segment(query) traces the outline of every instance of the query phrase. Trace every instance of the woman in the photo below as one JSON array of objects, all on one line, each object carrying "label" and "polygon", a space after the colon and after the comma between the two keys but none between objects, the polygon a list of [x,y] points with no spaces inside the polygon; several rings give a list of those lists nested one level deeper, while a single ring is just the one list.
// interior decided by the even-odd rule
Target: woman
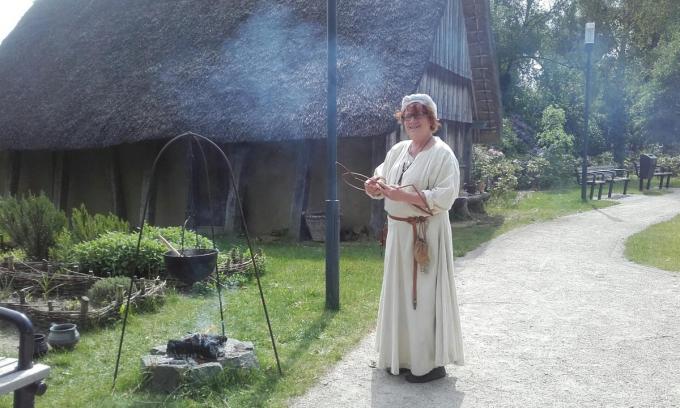
[{"label": "woman", "polygon": [[408,382],[426,382],[447,376],[443,365],[451,363],[462,365],[464,361],[459,316],[453,272],[452,235],[448,212],[459,192],[459,168],[457,159],[447,144],[433,134],[440,126],[435,102],[426,94],[412,94],[403,98],[401,110],[394,115],[403,125],[410,140],[400,142],[390,149],[384,161],[375,171],[374,176],[365,182],[365,192],[374,199],[385,199],[385,209],[388,214],[388,231],[385,255],[384,274],[379,312],[376,343],[379,354],[378,367],[385,368],[393,375],[410,371],[406,376]]}]

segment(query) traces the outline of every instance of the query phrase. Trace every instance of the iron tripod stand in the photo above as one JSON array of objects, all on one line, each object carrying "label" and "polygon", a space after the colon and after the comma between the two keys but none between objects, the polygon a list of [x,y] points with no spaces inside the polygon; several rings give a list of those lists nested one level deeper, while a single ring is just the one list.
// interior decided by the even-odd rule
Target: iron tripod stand
[{"label": "iron tripod stand", "polygon": [[[164,145],[154,160],[151,170],[150,180],[144,202],[143,214],[140,221],[139,234],[135,255],[136,260],[139,254],[144,227],[150,202],[151,194],[155,185],[155,177],[158,163],[164,152],[173,144],[181,139],[188,138],[198,146],[201,156],[208,194],[208,198],[213,219],[215,213],[210,193],[210,181],[206,156],[201,141],[214,148],[227,166],[232,185],[236,186],[236,182],[231,164],[223,150],[210,139],[192,132],[185,132],[173,138]],[[279,374],[283,375],[269,316],[260,280],[260,273],[255,258],[255,254],[249,234],[241,200],[238,191],[234,189],[237,207],[238,206],[251,259],[267,324]],[[134,282],[133,278],[128,289],[124,318],[119,343],[113,379],[112,390],[114,390],[118,374],[127,321]],[[225,335],[221,292],[222,286],[217,268],[214,269],[220,305],[220,314],[222,322],[222,334]],[[211,237],[215,248],[214,226],[211,222]]]}]

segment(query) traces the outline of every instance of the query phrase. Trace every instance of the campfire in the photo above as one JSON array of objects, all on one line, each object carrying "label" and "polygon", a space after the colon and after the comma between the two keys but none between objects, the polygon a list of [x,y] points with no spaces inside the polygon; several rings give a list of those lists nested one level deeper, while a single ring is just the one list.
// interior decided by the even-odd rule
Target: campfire
[{"label": "campfire", "polygon": [[209,378],[218,374],[224,370],[250,369],[259,367],[252,342],[241,341],[224,336],[204,333],[190,333],[177,340],[168,340],[167,344],[159,345],[151,349],[149,354],[142,357],[142,369],[148,375],[150,388],[158,392],[173,392],[185,381],[205,381]]},{"label": "campfire", "polygon": [[215,335],[194,333],[184,337],[182,340],[169,340],[167,344],[166,351],[167,355],[179,359],[186,359],[190,357],[194,359],[208,361],[216,361],[225,355],[224,346],[228,339],[226,336],[221,336]]}]

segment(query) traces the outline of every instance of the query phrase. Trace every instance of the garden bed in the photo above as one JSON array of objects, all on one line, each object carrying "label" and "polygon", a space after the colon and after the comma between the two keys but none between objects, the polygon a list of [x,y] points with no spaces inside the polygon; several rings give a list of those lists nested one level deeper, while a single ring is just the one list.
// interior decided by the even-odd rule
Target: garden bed
[{"label": "garden bed", "polygon": [[[69,322],[78,324],[80,328],[90,328],[116,320],[119,316],[121,307],[127,298],[126,288],[121,288],[118,298],[100,307],[92,307],[87,296],[82,295],[77,299],[37,299],[23,302],[19,300],[0,301],[0,306],[16,310],[27,315],[37,328],[47,328],[52,323],[62,323]],[[130,298],[131,305],[153,300],[158,300],[164,296],[166,282],[162,280],[147,280],[141,279],[135,282],[134,291]],[[75,301],[76,307],[72,307]]]}]

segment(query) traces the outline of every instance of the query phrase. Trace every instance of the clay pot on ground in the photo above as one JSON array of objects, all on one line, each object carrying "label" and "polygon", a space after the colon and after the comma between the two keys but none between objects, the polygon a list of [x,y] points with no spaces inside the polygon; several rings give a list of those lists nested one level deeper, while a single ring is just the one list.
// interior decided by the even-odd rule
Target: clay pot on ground
[{"label": "clay pot on ground", "polygon": [[78,343],[80,336],[76,324],[70,323],[65,323],[61,324],[52,324],[47,339],[48,344],[53,348],[73,348]]}]

